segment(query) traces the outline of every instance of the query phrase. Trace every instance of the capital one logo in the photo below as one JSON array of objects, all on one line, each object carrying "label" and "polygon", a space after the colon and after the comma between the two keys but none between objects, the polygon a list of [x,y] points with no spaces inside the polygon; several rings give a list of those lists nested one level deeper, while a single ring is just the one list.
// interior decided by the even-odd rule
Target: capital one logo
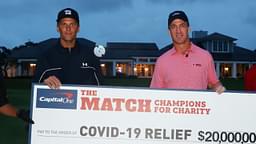
[{"label": "capital one logo", "polygon": [[37,92],[37,102],[36,106],[40,108],[52,108],[69,109],[76,109],[77,101],[77,90],[72,90],[48,89],[38,89]]}]

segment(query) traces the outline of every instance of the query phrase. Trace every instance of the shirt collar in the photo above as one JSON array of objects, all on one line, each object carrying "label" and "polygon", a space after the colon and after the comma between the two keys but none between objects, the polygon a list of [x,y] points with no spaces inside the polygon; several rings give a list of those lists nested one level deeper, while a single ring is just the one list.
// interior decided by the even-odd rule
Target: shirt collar
[{"label": "shirt collar", "polygon": [[71,52],[68,48],[65,48],[61,45],[60,40],[59,38],[58,44],[59,42],[58,47],[58,48],[61,52],[66,53],[79,53],[80,51],[78,44],[79,46],[79,44],[77,40],[76,41],[75,47],[71,48]]},{"label": "shirt collar", "polygon": [[[193,52],[191,53],[195,52],[196,48],[195,50],[195,46],[191,41],[191,46],[189,50],[189,53]],[[177,51],[176,51],[175,47],[172,47],[170,51],[171,56],[172,55],[176,54]]]}]

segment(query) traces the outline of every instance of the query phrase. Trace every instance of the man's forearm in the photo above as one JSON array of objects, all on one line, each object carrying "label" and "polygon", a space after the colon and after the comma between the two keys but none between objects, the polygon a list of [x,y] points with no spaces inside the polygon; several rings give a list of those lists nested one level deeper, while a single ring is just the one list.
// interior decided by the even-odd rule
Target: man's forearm
[{"label": "man's forearm", "polygon": [[16,111],[17,111],[15,107],[9,104],[6,104],[0,107],[0,113],[1,113],[8,116],[16,117]]}]

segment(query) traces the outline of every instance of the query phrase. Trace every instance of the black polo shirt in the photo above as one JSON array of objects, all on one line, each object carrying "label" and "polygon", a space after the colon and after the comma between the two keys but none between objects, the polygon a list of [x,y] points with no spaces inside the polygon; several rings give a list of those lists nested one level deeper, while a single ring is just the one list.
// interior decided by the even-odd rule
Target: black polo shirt
[{"label": "black polo shirt", "polygon": [[52,46],[42,55],[37,64],[37,67],[34,82],[41,82],[45,79],[52,75],[56,76],[60,80],[62,84],[72,84],[93,85],[97,85],[100,78],[100,63],[99,58],[94,55],[94,51],[95,43],[89,42],[81,44],[77,41],[74,48],[62,48],[59,40],[56,44]]}]

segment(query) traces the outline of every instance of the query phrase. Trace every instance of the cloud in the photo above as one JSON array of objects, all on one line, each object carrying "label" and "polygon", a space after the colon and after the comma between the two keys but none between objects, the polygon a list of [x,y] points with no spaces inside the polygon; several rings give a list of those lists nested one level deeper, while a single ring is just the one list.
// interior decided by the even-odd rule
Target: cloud
[{"label": "cloud", "polygon": [[158,4],[184,4],[199,3],[212,3],[226,1],[224,0],[145,0],[151,3]]},{"label": "cloud", "polygon": [[256,9],[254,8],[252,8],[248,10],[245,20],[247,23],[251,25],[255,28],[256,28]]},{"label": "cloud", "polygon": [[112,11],[121,9],[125,7],[131,7],[134,1],[130,0],[89,0],[91,1],[85,0],[80,0],[72,1],[68,0],[56,1],[40,1],[28,0],[24,1],[16,0],[10,0],[12,1],[4,2],[0,2],[0,8],[2,12],[3,13],[0,13],[1,18],[5,18],[9,19],[10,18],[19,17],[38,14],[38,16],[42,15],[46,15],[49,13],[53,13],[53,12],[57,13],[59,10],[67,7],[71,7],[77,9],[78,9],[79,12],[84,13],[97,13],[105,11]]},{"label": "cloud", "polygon": [[78,5],[74,4],[73,6],[78,8],[80,11],[88,13],[97,13],[107,11],[112,11],[119,10],[126,7],[131,7],[133,3],[132,2],[134,1],[130,0],[94,0],[90,1],[80,0]]}]

